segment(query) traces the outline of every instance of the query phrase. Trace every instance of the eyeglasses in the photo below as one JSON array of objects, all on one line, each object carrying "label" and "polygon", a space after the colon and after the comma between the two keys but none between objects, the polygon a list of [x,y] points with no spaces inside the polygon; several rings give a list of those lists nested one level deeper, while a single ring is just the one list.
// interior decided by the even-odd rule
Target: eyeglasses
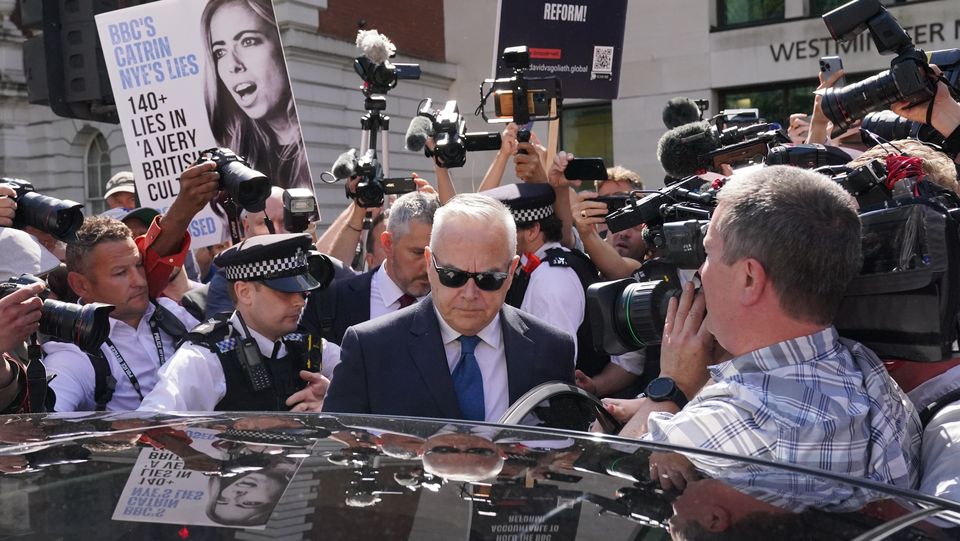
[{"label": "eyeglasses", "polygon": [[471,277],[473,278],[478,288],[485,291],[496,291],[501,289],[508,276],[507,272],[490,271],[486,272],[471,272],[445,267],[440,267],[437,263],[435,257],[431,254],[432,263],[439,277],[440,282],[444,287],[458,288],[463,287]]}]

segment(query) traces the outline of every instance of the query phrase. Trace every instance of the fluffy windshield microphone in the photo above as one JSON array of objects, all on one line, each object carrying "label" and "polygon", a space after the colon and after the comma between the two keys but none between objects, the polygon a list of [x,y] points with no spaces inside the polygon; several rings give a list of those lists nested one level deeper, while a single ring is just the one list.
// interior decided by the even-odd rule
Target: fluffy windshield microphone
[{"label": "fluffy windshield microphone", "polygon": [[677,127],[666,132],[658,142],[657,155],[658,160],[668,175],[677,178],[681,178],[696,174],[703,166],[699,157],[721,147],[718,137],[708,122],[694,122]]},{"label": "fluffy windshield microphone", "polygon": [[662,113],[662,118],[665,125],[669,130],[692,122],[698,122],[700,119],[700,110],[696,103],[687,97],[676,97],[669,100]]},{"label": "fluffy windshield microphone", "polygon": [[385,36],[374,30],[359,30],[357,36],[356,45],[370,61],[376,64],[383,64],[396,53],[396,46]]},{"label": "fluffy windshield microphone", "polygon": [[432,121],[428,118],[423,116],[417,116],[412,119],[406,132],[406,149],[413,151],[419,151],[424,149],[427,139],[434,136],[433,125]]},{"label": "fluffy windshield microphone", "polygon": [[356,164],[356,149],[350,149],[350,150],[341,154],[337,159],[333,165],[331,173],[337,180],[341,179],[348,178],[354,175]]}]

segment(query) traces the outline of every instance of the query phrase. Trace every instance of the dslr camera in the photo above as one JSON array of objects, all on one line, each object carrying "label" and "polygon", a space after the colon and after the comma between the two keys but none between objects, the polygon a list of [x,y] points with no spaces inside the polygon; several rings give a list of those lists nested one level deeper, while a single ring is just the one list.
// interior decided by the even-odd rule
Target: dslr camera
[{"label": "dslr camera", "polygon": [[432,123],[432,129],[435,146],[432,151],[428,148],[424,148],[425,156],[433,157],[438,167],[445,168],[457,168],[465,165],[467,152],[499,150],[501,143],[501,135],[496,132],[466,132],[466,121],[460,113],[456,101],[452,100],[447,101],[443,109],[433,110],[430,97],[422,101],[417,114],[429,119]]},{"label": "dslr camera", "polygon": [[[109,314],[115,307],[109,304],[93,303],[82,305],[58,301],[47,298],[49,294],[46,289],[39,295],[43,300],[39,332],[57,341],[73,343],[87,353],[96,354],[110,333]],[[23,287],[44,282],[28,273],[0,283],[0,299]]]},{"label": "dslr camera", "polygon": [[417,191],[416,183],[412,177],[384,178],[382,167],[377,157],[376,149],[370,148],[361,157],[357,158],[355,148],[341,155],[333,169],[332,174],[337,180],[359,176],[360,180],[353,192],[350,191],[349,183],[345,184],[346,196],[350,199],[355,199],[359,207],[366,208],[373,208],[382,206],[386,195],[397,195]]},{"label": "dslr camera", "polygon": [[31,183],[25,180],[9,178],[0,178],[0,185],[5,185],[11,188],[16,192],[15,199],[17,206],[13,226],[20,229],[30,226],[47,233],[60,241],[69,242],[74,239],[77,231],[83,224],[84,216],[81,210],[83,205],[74,201],[57,199],[37,193]]},{"label": "dslr camera", "polygon": [[213,161],[216,165],[216,170],[220,175],[220,188],[228,193],[231,199],[239,206],[248,212],[263,212],[271,191],[271,186],[267,177],[258,171],[251,168],[245,158],[226,148],[212,148],[202,152],[196,164],[206,160]]},{"label": "dslr camera", "polygon": [[932,62],[940,67],[954,97],[958,97],[957,84],[960,73],[960,49],[936,51],[928,55],[922,50],[916,49],[910,37],[893,16],[876,0],[853,0],[823,15],[822,18],[833,38],[838,41],[849,41],[868,29],[879,54],[896,54],[889,69],[859,82],[838,89],[826,88],[821,102],[824,113],[835,124],[834,136],[848,129],[855,121],[861,119],[869,112],[886,109],[893,103],[905,101],[911,106],[927,102],[936,96],[938,78],[929,66]]}]

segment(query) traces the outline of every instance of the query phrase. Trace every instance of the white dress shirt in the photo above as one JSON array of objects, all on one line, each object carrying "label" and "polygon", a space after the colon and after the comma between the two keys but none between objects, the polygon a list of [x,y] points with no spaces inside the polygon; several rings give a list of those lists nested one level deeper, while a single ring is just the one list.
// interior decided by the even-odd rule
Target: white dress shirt
[{"label": "white dress shirt", "polygon": [[[480,339],[474,352],[480,369],[483,382],[485,413],[485,422],[497,422],[510,405],[505,348],[502,336],[499,312],[492,321],[477,334]],[[460,359],[461,345],[458,339],[461,334],[448,325],[434,306],[439,325],[444,348],[450,372],[452,373]]]},{"label": "white dress shirt", "polygon": [[[573,338],[575,346],[574,358],[575,360],[578,345],[576,339],[578,329],[584,320],[585,302],[585,292],[575,270],[571,267],[553,266],[543,261],[531,274],[520,309],[541,319],[567,333]],[[562,248],[558,242],[547,242],[536,251],[535,255],[542,260],[546,257],[546,251],[555,248]],[[526,263],[526,256],[522,256],[522,264]]]},{"label": "white dress shirt", "polygon": [[370,302],[370,320],[400,309],[400,299],[405,293],[396,284],[389,275],[384,264],[379,267],[372,277],[371,281]]},{"label": "white dress shirt", "polygon": [[[43,345],[45,356],[43,362],[48,374],[56,376],[49,383],[56,395],[55,410],[59,412],[78,411],[93,411],[97,405],[94,398],[95,382],[95,372],[89,356],[72,343],[48,342]],[[152,390],[157,381],[157,370],[160,365],[160,358],[149,322],[156,309],[151,302],[136,329],[121,321],[110,318],[110,339],[136,378],[144,397]],[[106,405],[107,411],[128,411],[137,409],[141,400],[133,385],[108,345],[104,343],[100,348],[107,361],[112,375],[116,380],[116,386],[112,398]],[[156,301],[178,318],[188,331],[200,323],[184,309],[168,298],[161,298]],[[175,340],[160,330],[165,363],[169,363],[176,351]]]},{"label": "white dress shirt", "polygon": [[[160,380],[149,395],[145,398],[139,409],[145,411],[213,411],[226,394],[226,382],[221,363],[216,354],[203,346],[192,343],[185,343],[174,356],[159,372]],[[324,339],[322,353],[322,367],[321,374],[330,378],[334,368],[340,362],[340,348]],[[275,343],[253,329],[249,329],[249,336],[253,338],[263,356],[268,359],[272,358]],[[246,336],[236,312],[228,320],[240,336]],[[280,359],[286,355],[286,347],[281,342],[276,358]]]}]

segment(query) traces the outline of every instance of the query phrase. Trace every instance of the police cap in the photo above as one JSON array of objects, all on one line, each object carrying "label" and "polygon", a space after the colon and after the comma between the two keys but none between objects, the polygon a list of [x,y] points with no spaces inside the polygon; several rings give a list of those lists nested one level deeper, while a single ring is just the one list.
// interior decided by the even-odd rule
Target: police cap
[{"label": "police cap", "polygon": [[510,210],[517,225],[522,226],[534,223],[554,214],[555,194],[553,188],[545,184],[518,183],[498,187],[481,193],[503,202]]},{"label": "police cap", "polygon": [[249,238],[221,253],[214,261],[217,266],[223,268],[229,281],[252,281],[261,282],[273,289],[283,292],[304,292],[322,286],[309,272],[308,255],[312,247],[310,236],[303,234],[268,234]]}]

